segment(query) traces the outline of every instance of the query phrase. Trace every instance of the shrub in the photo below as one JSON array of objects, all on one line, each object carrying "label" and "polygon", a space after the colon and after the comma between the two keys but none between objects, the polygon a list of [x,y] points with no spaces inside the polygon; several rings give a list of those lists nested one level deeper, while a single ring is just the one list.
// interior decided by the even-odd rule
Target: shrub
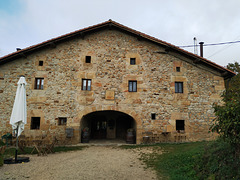
[{"label": "shrub", "polygon": [[219,140],[209,143],[205,148],[203,156],[201,157],[195,167],[196,170],[199,178],[202,179],[240,179],[240,160],[238,154],[235,153],[235,148],[229,143],[220,138]]}]

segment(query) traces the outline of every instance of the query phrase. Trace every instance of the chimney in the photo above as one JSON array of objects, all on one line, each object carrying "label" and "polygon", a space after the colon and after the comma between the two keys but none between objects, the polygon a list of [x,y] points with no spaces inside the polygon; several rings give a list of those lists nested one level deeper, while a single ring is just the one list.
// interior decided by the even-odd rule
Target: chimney
[{"label": "chimney", "polygon": [[20,51],[22,49],[20,48],[16,48],[17,51]]},{"label": "chimney", "polygon": [[204,42],[199,42],[200,46],[200,56],[203,57],[203,46]]}]

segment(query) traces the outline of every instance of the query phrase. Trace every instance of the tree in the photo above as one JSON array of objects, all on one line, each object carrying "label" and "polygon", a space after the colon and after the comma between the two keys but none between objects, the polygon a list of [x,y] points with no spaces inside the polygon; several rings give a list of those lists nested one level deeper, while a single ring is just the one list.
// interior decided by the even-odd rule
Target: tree
[{"label": "tree", "polygon": [[240,64],[237,62],[233,63],[229,63],[227,66],[228,69],[236,73],[237,75],[230,79],[231,80],[226,80],[225,83],[226,90],[223,95],[224,101],[224,102],[229,101],[231,101],[236,100],[234,101],[240,100],[239,98],[240,88]]},{"label": "tree", "polygon": [[240,71],[240,66],[238,62],[233,62],[235,63],[230,63],[227,65],[227,69],[228,69],[238,74]]},{"label": "tree", "polygon": [[227,69],[228,68],[238,74],[231,79],[231,80],[226,83],[226,89],[222,96],[223,97],[224,105],[214,105],[215,114],[216,116],[215,123],[211,128],[212,131],[219,133],[220,137],[223,137],[224,140],[230,142],[237,150],[237,152],[240,152],[240,72],[240,67],[239,63],[235,62],[236,63],[231,63],[227,65]]}]

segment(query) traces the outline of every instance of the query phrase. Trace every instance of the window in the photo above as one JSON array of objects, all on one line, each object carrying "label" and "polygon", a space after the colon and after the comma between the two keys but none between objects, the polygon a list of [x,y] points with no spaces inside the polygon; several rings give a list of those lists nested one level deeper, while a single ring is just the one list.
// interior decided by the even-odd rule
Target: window
[{"label": "window", "polygon": [[43,61],[39,61],[39,66],[43,66]]},{"label": "window", "polygon": [[154,120],[156,119],[156,113],[151,113],[151,119]]},{"label": "window", "polygon": [[92,91],[91,90],[91,79],[82,79],[82,90]]},{"label": "window", "polygon": [[175,93],[183,93],[183,82],[175,82]]},{"label": "window", "polygon": [[129,90],[127,91],[132,92],[137,92],[137,81],[129,81],[129,86],[128,84]]},{"label": "window", "polygon": [[130,58],[130,65],[135,65],[136,63],[136,58]]},{"label": "window", "polygon": [[85,61],[87,63],[91,63],[91,56],[86,56]]},{"label": "window", "polygon": [[63,117],[59,117],[58,120],[58,125],[66,125],[67,123],[67,118]]},{"label": "window", "polygon": [[176,72],[180,72],[180,67],[176,67]]},{"label": "window", "polygon": [[31,129],[40,129],[40,117],[32,117],[31,120]]},{"label": "window", "polygon": [[35,78],[35,85],[34,89],[43,89],[44,82],[44,78]]},{"label": "window", "polygon": [[178,131],[182,130],[183,132],[185,129],[185,124],[184,120],[176,120],[176,130]]}]

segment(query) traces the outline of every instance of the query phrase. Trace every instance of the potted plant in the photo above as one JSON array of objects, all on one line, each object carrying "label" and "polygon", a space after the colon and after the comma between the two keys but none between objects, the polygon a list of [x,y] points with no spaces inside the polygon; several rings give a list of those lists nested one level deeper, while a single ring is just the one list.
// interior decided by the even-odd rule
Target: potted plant
[{"label": "potted plant", "polygon": [[82,133],[82,143],[89,143],[90,135],[89,129],[90,128],[87,127],[83,128]]}]

